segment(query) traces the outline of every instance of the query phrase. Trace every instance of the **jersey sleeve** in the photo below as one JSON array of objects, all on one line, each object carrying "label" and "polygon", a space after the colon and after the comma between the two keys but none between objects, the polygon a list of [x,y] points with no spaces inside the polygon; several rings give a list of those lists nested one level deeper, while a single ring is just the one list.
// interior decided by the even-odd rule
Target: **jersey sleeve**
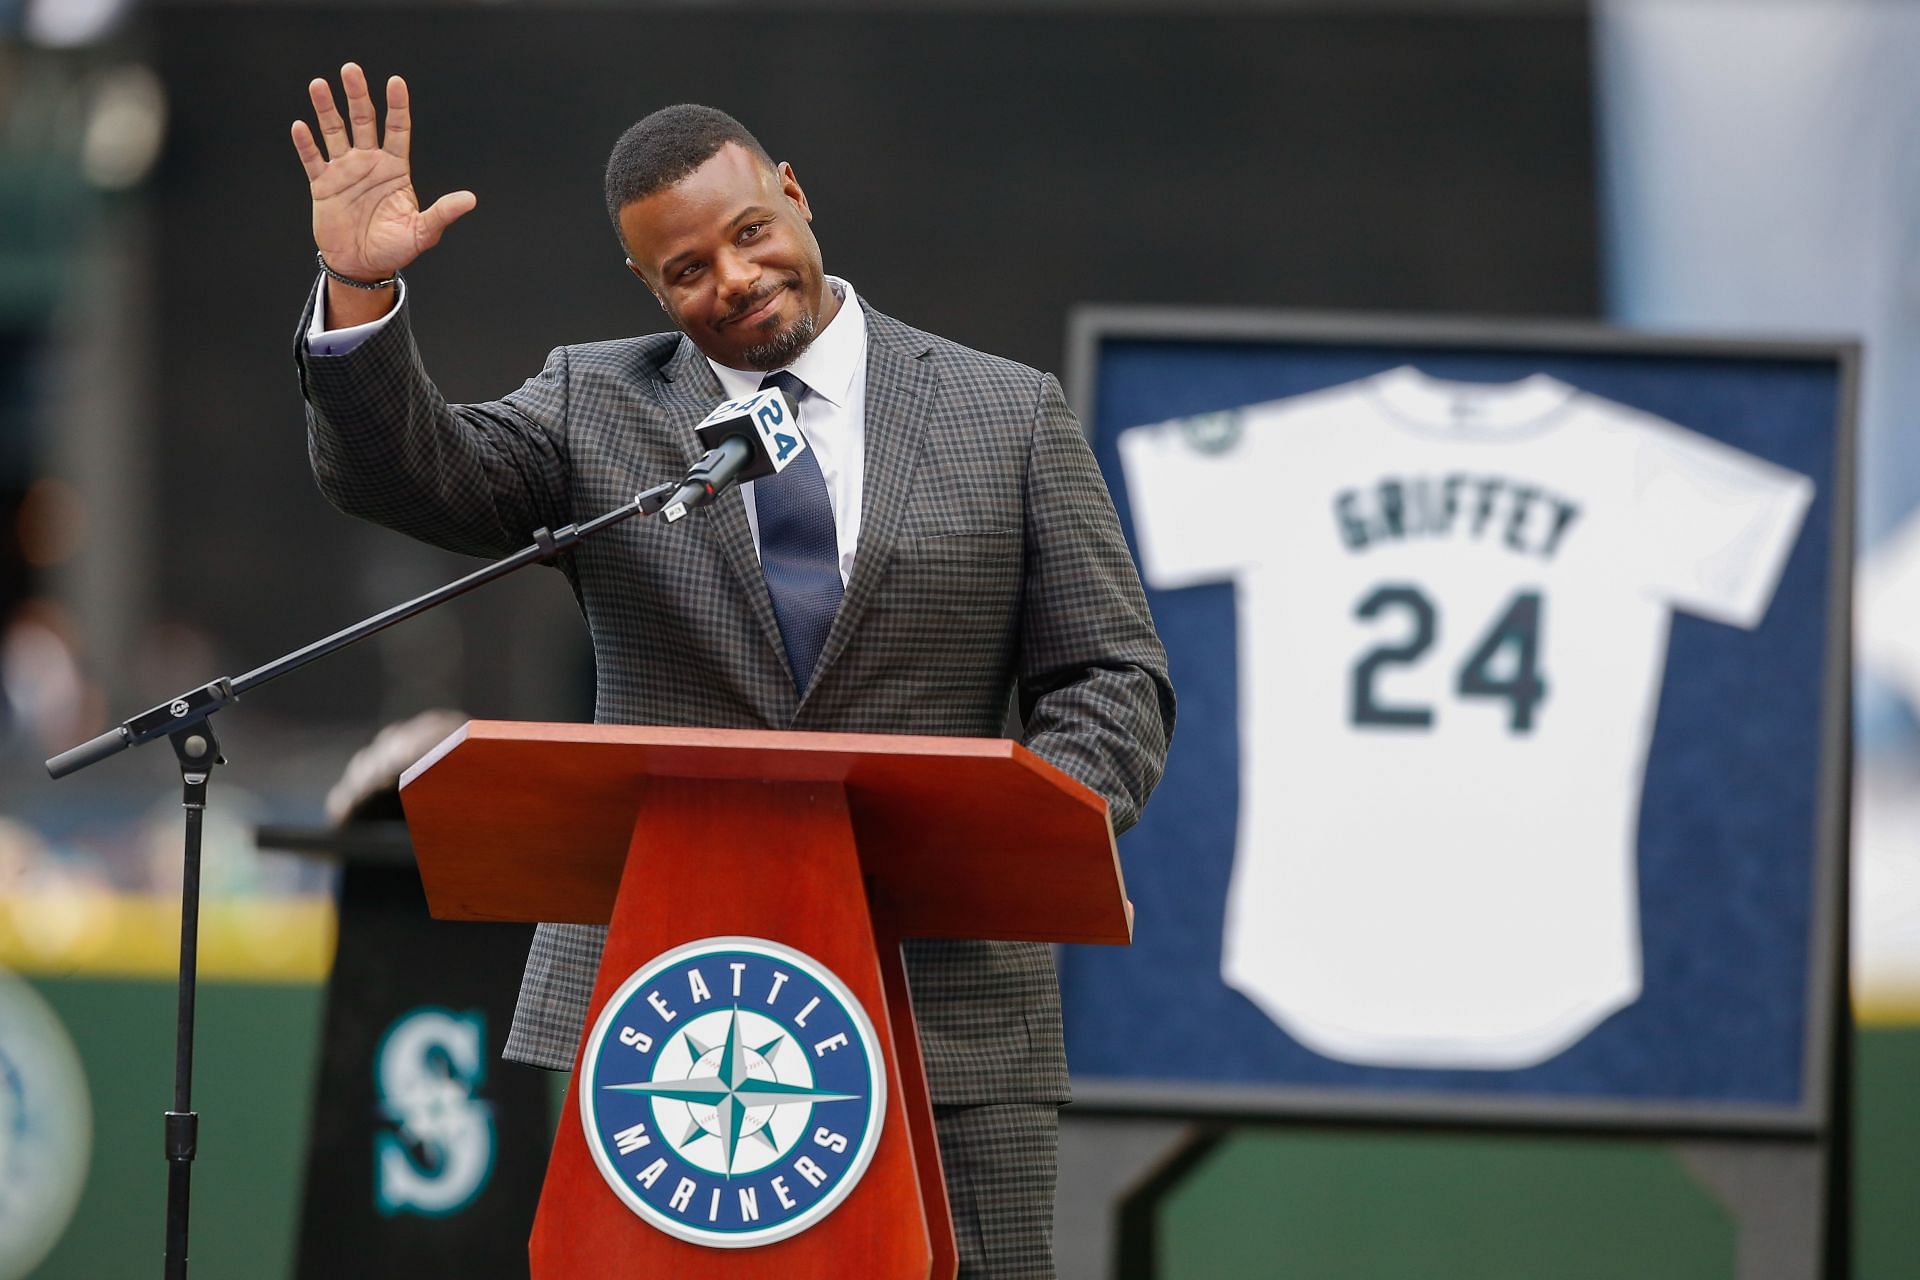
[{"label": "jersey sleeve", "polygon": [[1241,528],[1258,471],[1240,413],[1214,414],[1128,429],[1119,436],[1118,445],[1145,582],[1156,589],[1178,588],[1226,578],[1247,562],[1250,541]]},{"label": "jersey sleeve", "polygon": [[1653,589],[1676,608],[1741,628],[1754,628],[1764,616],[1815,489],[1809,478],[1659,419],[1649,419],[1635,443],[1633,478],[1636,520],[1643,537],[1643,570]]}]

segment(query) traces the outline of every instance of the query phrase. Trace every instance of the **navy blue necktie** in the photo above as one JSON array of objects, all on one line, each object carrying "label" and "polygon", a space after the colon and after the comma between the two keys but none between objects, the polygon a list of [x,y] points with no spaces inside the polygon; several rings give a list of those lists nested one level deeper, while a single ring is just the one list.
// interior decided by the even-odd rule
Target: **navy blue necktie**
[{"label": "navy blue necktie", "polygon": [[[833,508],[823,475],[811,448],[794,457],[781,472],[753,482],[761,566],[798,690],[805,692],[843,594]],[[807,387],[794,374],[782,371],[768,374],[760,385],[780,388],[794,407],[796,421]]]}]

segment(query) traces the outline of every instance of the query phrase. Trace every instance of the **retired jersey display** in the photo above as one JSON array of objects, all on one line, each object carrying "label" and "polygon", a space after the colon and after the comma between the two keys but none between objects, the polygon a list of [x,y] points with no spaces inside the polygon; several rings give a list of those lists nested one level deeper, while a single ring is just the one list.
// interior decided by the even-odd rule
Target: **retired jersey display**
[{"label": "retired jersey display", "polygon": [[1157,589],[1231,580],[1237,608],[1240,811],[1221,962],[1224,978],[1306,1047],[1347,1063],[1516,1070],[1555,1056],[1641,992],[1635,849],[1640,796],[1673,610],[1748,629],[1762,618],[1813,491],[1808,479],[1662,420],[1541,376],[1506,385],[1440,382],[1405,368],[1321,392],[1123,432],[1119,444],[1145,577]]}]

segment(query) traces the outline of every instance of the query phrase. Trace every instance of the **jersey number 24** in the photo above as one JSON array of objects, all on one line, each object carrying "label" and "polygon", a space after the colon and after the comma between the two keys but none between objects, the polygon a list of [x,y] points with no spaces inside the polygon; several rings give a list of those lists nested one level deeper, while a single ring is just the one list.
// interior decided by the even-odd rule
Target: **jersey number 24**
[{"label": "jersey number 24", "polygon": [[[1539,643],[1543,606],[1538,590],[1524,590],[1515,594],[1463,663],[1456,677],[1455,690],[1462,698],[1499,698],[1509,703],[1508,730],[1526,734],[1533,729],[1536,707],[1546,697],[1547,685],[1539,666]],[[1430,706],[1384,704],[1376,694],[1375,681],[1382,668],[1416,664],[1435,640],[1438,614],[1435,605],[1417,586],[1396,584],[1379,586],[1356,605],[1355,616],[1368,622],[1397,612],[1411,617],[1411,635],[1403,642],[1378,645],[1361,655],[1351,671],[1351,718],[1355,726],[1430,729],[1435,714]]]}]

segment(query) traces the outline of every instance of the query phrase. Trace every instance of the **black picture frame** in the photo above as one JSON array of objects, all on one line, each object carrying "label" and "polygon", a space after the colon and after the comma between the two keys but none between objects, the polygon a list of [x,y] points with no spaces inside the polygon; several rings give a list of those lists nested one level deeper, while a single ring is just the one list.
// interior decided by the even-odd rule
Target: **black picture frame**
[{"label": "black picture frame", "polygon": [[[1440,1073],[1388,1070],[1328,1081],[1271,1074],[1140,1070],[1140,1044],[1179,1038],[1165,1024],[1206,1008],[1206,1001],[1156,1000],[1139,967],[1104,985],[1089,977],[1122,953],[1065,948],[1060,960],[1077,1110],[1095,1112],[1692,1136],[1823,1136],[1834,1126],[1849,1018],[1845,1000],[1848,786],[1851,716],[1850,626],[1859,345],[1851,340],[1653,335],[1592,324],[1179,307],[1083,306],[1070,319],[1067,387],[1126,521],[1128,505],[1112,439],[1125,427],[1239,406],[1343,381],[1408,362],[1467,369],[1475,363],[1544,369],[1581,386],[1567,371],[1608,365],[1684,381],[1691,369],[1725,380],[1743,370],[1786,377],[1798,372],[1831,388],[1827,414],[1791,425],[1788,462],[1818,457],[1817,493],[1800,535],[1818,545],[1795,550],[1817,596],[1818,671],[1806,673],[1818,708],[1803,728],[1812,835],[1798,855],[1806,871],[1805,931],[1796,984],[1797,1069],[1788,1085],[1759,1098],[1697,1090],[1528,1088],[1483,1072],[1484,1089]],[[1139,914],[1135,950],[1153,967],[1153,938],[1171,917],[1191,927],[1194,913],[1163,912],[1154,897],[1155,821],[1179,824],[1178,775],[1169,778],[1121,849]],[[1113,371],[1127,360],[1174,385],[1145,406]],[[1284,377],[1249,376],[1247,368],[1269,357],[1294,364]],[[1182,691],[1177,628],[1161,619]],[[1175,742],[1197,730],[1188,701]],[[1680,424],[1720,439],[1711,421]],[[1150,593],[1159,615],[1174,593]],[[1301,371],[1318,366],[1323,382]]]}]

